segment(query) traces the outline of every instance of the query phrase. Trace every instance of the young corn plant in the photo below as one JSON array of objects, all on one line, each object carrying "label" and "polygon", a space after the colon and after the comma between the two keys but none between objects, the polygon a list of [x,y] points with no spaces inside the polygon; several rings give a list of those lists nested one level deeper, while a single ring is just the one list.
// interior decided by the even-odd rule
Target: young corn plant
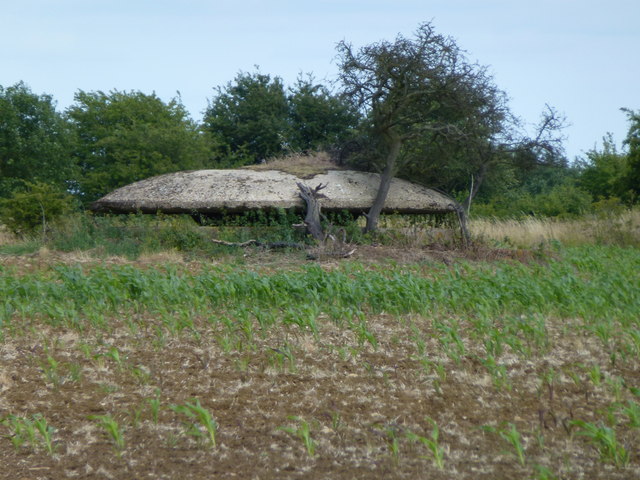
[{"label": "young corn plant", "polygon": [[147,402],[150,408],[151,416],[153,423],[157,425],[159,418],[159,412],[161,404],[159,394],[159,392],[157,392],[155,397],[147,399]]},{"label": "young corn plant", "polygon": [[110,415],[95,415],[88,418],[97,422],[99,427],[105,431],[107,435],[113,442],[115,447],[119,454],[124,450],[125,442],[119,423]]},{"label": "young corn plant", "polygon": [[47,355],[47,359],[46,363],[41,363],[40,365],[44,376],[47,383],[51,383],[55,388],[59,387],[64,381],[64,377],[60,373],[60,365],[58,361],[50,355]]},{"label": "young corn plant", "polygon": [[389,449],[395,465],[397,465],[399,461],[400,451],[400,441],[398,435],[398,429],[392,425],[390,426],[385,426],[383,429]]},{"label": "young corn plant", "polygon": [[193,399],[192,402],[187,402],[183,405],[170,405],[169,408],[176,413],[184,415],[188,418],[186,433],[198,438],[206,437],[210,448],[215,448],[217,444],[216,439],[218,427],[217,423],[208,410],[201,405],[199,399]]},{"label": "young corn plant", "polygon": [[405,434],[410,441],[420,443],[431,451],[434,465],[440,470],[444,470],[444,455],[445,451],[439,442],[439,429],[436,423],[433,419],[427,417],[427,421],[431,424],[432,428],[429,436],[422,436],[409,431]]},{"label": "young corn plant", "polygon": [[505,389],[510,391],[512,387],[507,371],[506,366],[497,362],[494,356],[488,354],[486,358],[481,360],[484,365],[487,369],[491,376],[493,380],[494,385],[499,389],[505,388]]},{"label": "young corn plant", "polygon": [[311,435],[311,431],[309,423],[300,417],[296,416],[287,417],[298,424],[296,427],[290,427],[284,426],[277,428],[301,439],[309,456],[311,457],[315,455],[316,444]]},{"label": "young corn plant", "polygon": [[33,416],[33,421],[34,425],[40,435],[43,444],[45,449],[49,455],[53,455],[54,451],[54,446],[52,438],[53,434],[55,430],[46,420],[42,415],[38,414]]},{"label": "young corn plant", "polygon": [[558,478],[551,470],[546,467],[542,465],[537,464],[533,467],[536,472],[535,480],[558,480]]},{"label": "young corn plant", "polygon": [[586,437],[597,449],[600,455],[602,461],[614,464],[617,467],[623,467],[627,465],[630,459],[628,451],[617,440],[615,430],[602,424],[598,425],[580,420],[574,420],[571,424],[579,428],[577,435]]},{"label": "young corn plant", "polygon": [[52,437],[55,430],[46,420],[41,414],[35,414],[31,419],[12,415],[4,418],[0,422],[8,427],[11,432],[10,439],[15,448],[18,449],[24,444],[28,444],[36,451],[41,445],[49,455],[53,455],[55,448]]},{"label": "young corn plant", "polygon": [[627,416],[629,422],[629,426],[633,428],[640,428],[640,404],[639,404],[632,400],[628,400],[627,405],[622,405],[620,408],[620,412]]},{"label": "young corn plant", "polygon": [[513,423],[507,423],[501,428],[487,426],[483,426],[482,429],[487,432],[498,434],[501,438],[507,442],[512,446],[520,464],[524,466],[525,464],[525,452],[521,436],[516,427]]},{"label": "young corn plant", "polygon": [[267,354],[268,356],[269,364],[275,369],[281,372],[284,372],[286,364],[290,373],[296,373],[296,359],[289,344],[285,343],[279,348],[270,348]]}]

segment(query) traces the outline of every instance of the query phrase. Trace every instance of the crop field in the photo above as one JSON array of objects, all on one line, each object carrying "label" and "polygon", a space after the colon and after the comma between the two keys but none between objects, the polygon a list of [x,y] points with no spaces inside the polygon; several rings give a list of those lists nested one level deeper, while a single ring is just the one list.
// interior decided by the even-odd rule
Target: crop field
[{"label": "crop field", "polygon": [[609,246],[561,247],[508,259],[442,261],[427,256],[393,260],[360,256],[340,261],[307,262],[302,254],[264,255],[271,260],[256,263],[241,257],[225,261],[129,261],[42,259],[36,255],[0,257],[0,479],[260,478],[557,479],[640,479],[640,249]]}]

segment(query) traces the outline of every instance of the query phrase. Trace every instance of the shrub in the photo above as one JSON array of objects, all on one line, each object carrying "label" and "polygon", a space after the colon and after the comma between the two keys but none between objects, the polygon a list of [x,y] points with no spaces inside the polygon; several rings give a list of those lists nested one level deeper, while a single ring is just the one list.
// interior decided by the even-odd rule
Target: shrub
[{"label": "shrub", "polygon": [[33,234],[40,228],[43,235],[47,233],[50,223],[62,216],[71,212],[75,209],[75,201],[71,195],[49,184],[41,182],[30,183],[26,182],[24,188],[16,191],[8,198],[0,200],[0,219],[10,230],[17,234]]}]

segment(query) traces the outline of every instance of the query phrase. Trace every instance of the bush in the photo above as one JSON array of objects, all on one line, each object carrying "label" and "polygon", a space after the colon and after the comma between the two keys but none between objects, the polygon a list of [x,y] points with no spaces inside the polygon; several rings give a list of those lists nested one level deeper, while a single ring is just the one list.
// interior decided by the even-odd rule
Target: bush
[{"label": "bush", "polygon": [[11,231],[17,234],[33,234],[40,228],[44,236],[47,232],[50,224],[62,216],[71,212],[75,209],[75,201],[70,194],[46,183],[38,182],[32,183],[26,182],[24,188],[16,191],[9,198],[0,200],[0,219]]},{"label": "bush", "polygon": [[52,230],[49,243],[54,249],[64,251],[87,250],[96,250],[99,254],[121,256],[133,259],[137,258],[140,254],[171,250],[197,252],[211,250],[211,243],[202,229],[188,216],[143,215],[141,214],[96,216],[86,213],[72,216],[58,222]]},{"label": "bush", "polygon": [[565,218],[570,217],[576,217],[592,211],[592,198],[590,194],[580,188],[570,184],[560,184],[545,192],[534,195],[528,192],[518,191],[510,191],[500,197],[494,198],[485,203],[477,203],[472,206],[472,213],[474,217],[519,218],[523,218],[528,216],[555,217]]}]

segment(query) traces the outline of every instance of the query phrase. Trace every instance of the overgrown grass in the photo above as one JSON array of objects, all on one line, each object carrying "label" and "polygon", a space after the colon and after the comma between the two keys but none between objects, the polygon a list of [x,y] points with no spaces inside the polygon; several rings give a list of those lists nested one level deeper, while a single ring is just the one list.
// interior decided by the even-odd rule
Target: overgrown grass
[{"label": "overgrown grass", "polygon": [[530,248],[548,242],[559,242],[568,246],[572,246],[589,244],[631,246],[636,247],[640,246],[640,208],[623,212],[602,212],[596,215],[588,215],[580,218],[559,220],[548,218],[534,218],[508,220],[500,219],[473,219],[470,223],[470,229],[474,237],[478,240],[492,242],[503,245]]},{"label": "overgrown grass", "polygon": [[[228,215],[208,221],[209,226],[200,226],[188,215],[117,215],[97,216],[87,213],[72,215],[53,224],[45,236],[26,237],[20,238],[0,229],[0,254],[11,255],[31,254],[43,248],[64,252],[87,252],[94,257],[101,258],[117,256],[133,259],[162,252],[177,252],[189,258],[201,258],[233,253],[233,249],[213,244],[211,238],[231,242],[243,242],[252,239],[268,242],[304,243],[307,239],[302,231],[291,226],[301,221],[299,213],[280,210],[270,212],[248,212],[243,215]],[[628,211],[603,211],[599,214],[575,219],[556,220],[545,218],[531,218],[519,220],[473,219],[469,224],[475,244],[513,248],[539,248],[550,243],[559,243],[567,246],[594,245],[640,246],[640,209]],[[348,215],[332,214],[328,218],[336,227],[332,230],[341,238],[344,230],[348,242],[359,244],[377,243],[402,248],[421,248],[433,246],[456,248],[460,245],[458,227],[452,216],[414,216],[388,215],[381,218],[380,231],[373,235],[362,233],[363,222]]]}]

